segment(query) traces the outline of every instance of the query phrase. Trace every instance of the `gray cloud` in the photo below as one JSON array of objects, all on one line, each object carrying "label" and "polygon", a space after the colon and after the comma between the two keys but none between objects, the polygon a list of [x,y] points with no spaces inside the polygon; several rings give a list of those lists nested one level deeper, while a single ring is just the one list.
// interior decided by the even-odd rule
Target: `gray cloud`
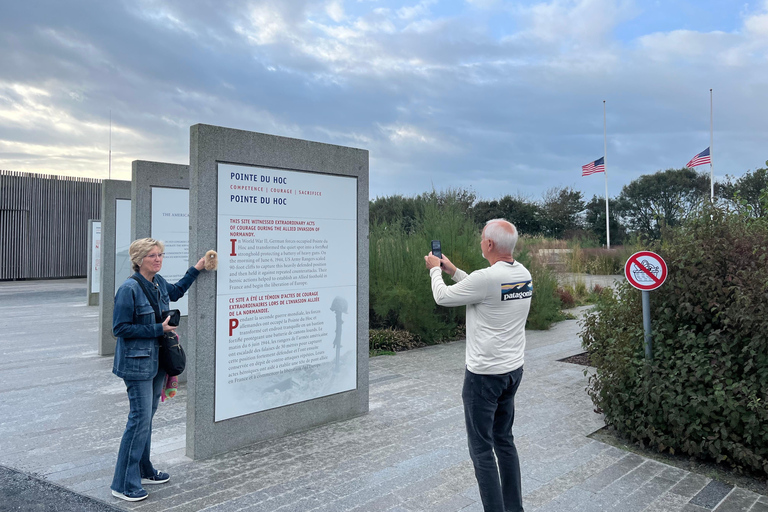
[{"label": "gray cloud", "polygon": [[[370,149],[372,196],[419,193],[433,188],[470,187],[486,198],[517,192],[538,197],[551,186],[572,185],[588,196],[604,193],[602,176],[580,178],[580,166],[603,155],[602,100],[607,100],[609,181],[611,196],[640,174],[682,165],[709,144],[709,87],[715,88],[715,158],[717,174],[740,174],[764,163],[767,70],[768,28],[764,11],[746,14],[739,32],[652,31],[630,42],[616,40],[612,34],[639,12],[632,3],[610,0],[566,0],[535,4],[475,1],[461,15],[442,13],[440,4],[427,2],[391,5],[385,2],[297,1],[205,2],[171,3],[147,0],[138,2],[54,2],[4,6],[0,30],[0,168],[105,177],[110,108],[113,116],[113,168],[118,178],[128,178],[132,159],[187,162],[189,125],[201,122]],[[490,21],[510,28],[501,34],[489,28]]]}]

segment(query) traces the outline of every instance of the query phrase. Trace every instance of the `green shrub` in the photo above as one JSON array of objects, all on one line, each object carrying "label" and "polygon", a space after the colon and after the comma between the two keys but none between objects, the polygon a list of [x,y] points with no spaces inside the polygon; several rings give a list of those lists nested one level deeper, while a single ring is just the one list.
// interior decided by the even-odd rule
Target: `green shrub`
[{"label": "green shrub", "polygon": [[596,373],[590,376],[588,392],[596,406],[605,413],[605,420],[628,438],[656,448],[732,464],[735,468],[768,472],[768,253],[768,224],[715,209],[707,209],[681,226],[671,230],[663,245],[656,249],[668,263],[669,273],[666,283],[650,295],[654,358],[652,362],[644,360],[640,292],[623,283],[614,294],[603,291],[593,312],[585,317],[582,334],[584,348],[591,352]]},{"label": "green shrub", "polygon": [[386,353],[394,353],[419,347],[425,344],[419,341],[415,335],[407,331],[389,328],[387,329],[373,329],[369,330],[369,350],[373,353],[377,354]]},{"label": "green shrub", "polygon": [[586,300],[587,303],[595,304],[602,298],[604,294],[611,294],[613,290],[609,287],[605,287],[598,284],[595,284],[592,289],[589,293]]}]

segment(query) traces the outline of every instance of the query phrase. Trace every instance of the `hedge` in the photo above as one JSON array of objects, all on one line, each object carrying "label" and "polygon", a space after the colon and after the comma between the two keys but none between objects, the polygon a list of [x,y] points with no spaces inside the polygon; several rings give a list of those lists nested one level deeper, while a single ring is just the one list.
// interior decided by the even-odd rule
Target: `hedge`
[{"label": "hedge", "polygon": [[597,408],[605,414],[605,420],[628,438],[659,450],[686,454],[718,462],[726,462],[739,469],[768,473],[768,224],[764,219],[756,221],[712,207],[702,211],[682,226],[666,234],[663,244],[653,247],[667,262],[670,274],[662,287],[650,293],[654,351],[652,363],[644,359],[641,308],[641,292],[624,283],[614,294],[603,294],[596,308],[585,317],[582,332],[583,347],[591,353],[596,372],[590,376],[587,390]]}]

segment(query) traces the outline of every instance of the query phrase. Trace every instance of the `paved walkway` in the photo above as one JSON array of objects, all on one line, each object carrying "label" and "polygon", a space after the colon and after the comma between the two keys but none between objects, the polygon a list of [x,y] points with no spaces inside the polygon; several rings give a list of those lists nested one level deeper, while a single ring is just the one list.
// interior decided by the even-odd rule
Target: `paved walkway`
[{"label": "paved walkway", "polygon": [[[127,416],[128,403],[122,382],[111,374],[111,359],[96,355],[98,308],[85,306],[85,280],[0,283],[0,464],[122,509],[145,511],[411,511],[482,511],[466,444],[460,395],[463,375],[464,342],[452,343],[370,360],[370,413],[360,418],[329,425],[203,461],[192,461],[185,456],[185,392],[160,406],[154,422],[153,459],[157,467],[172,474],[170,483],[150,488],[150,499],[132,504],[113,499],[108,490],[118,445]],[[546,332],[529,331],[524,380],[518,394],[515,433],[522,463],[525,504],[527,512],[605,511],[646,512],[710,510],[768,512],[768,498],[616,449],[585,437],[603,424],[584,391],[586,380],[581,367],[556,360],[581,352],[576,320],[563,322]],[[7,501],[0,501],[0,510],[9,510]],[[9,491],[0,477],[0,491]]]}]

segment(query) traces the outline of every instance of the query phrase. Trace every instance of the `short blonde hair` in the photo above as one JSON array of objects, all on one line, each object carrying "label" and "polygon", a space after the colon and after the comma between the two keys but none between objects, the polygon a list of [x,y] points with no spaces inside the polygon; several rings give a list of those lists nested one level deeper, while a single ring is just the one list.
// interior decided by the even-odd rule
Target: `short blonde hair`
[{"label": "short blonde hair", "polygon": [[159,247],[160,252],[164,252],[164,245],[161,241],[151,238],[144,238],[142,239],[138,239],[131,243],[129,250],[129,255],[132,265],[133,271],[138,272],[144,258],[154,247]]}]

